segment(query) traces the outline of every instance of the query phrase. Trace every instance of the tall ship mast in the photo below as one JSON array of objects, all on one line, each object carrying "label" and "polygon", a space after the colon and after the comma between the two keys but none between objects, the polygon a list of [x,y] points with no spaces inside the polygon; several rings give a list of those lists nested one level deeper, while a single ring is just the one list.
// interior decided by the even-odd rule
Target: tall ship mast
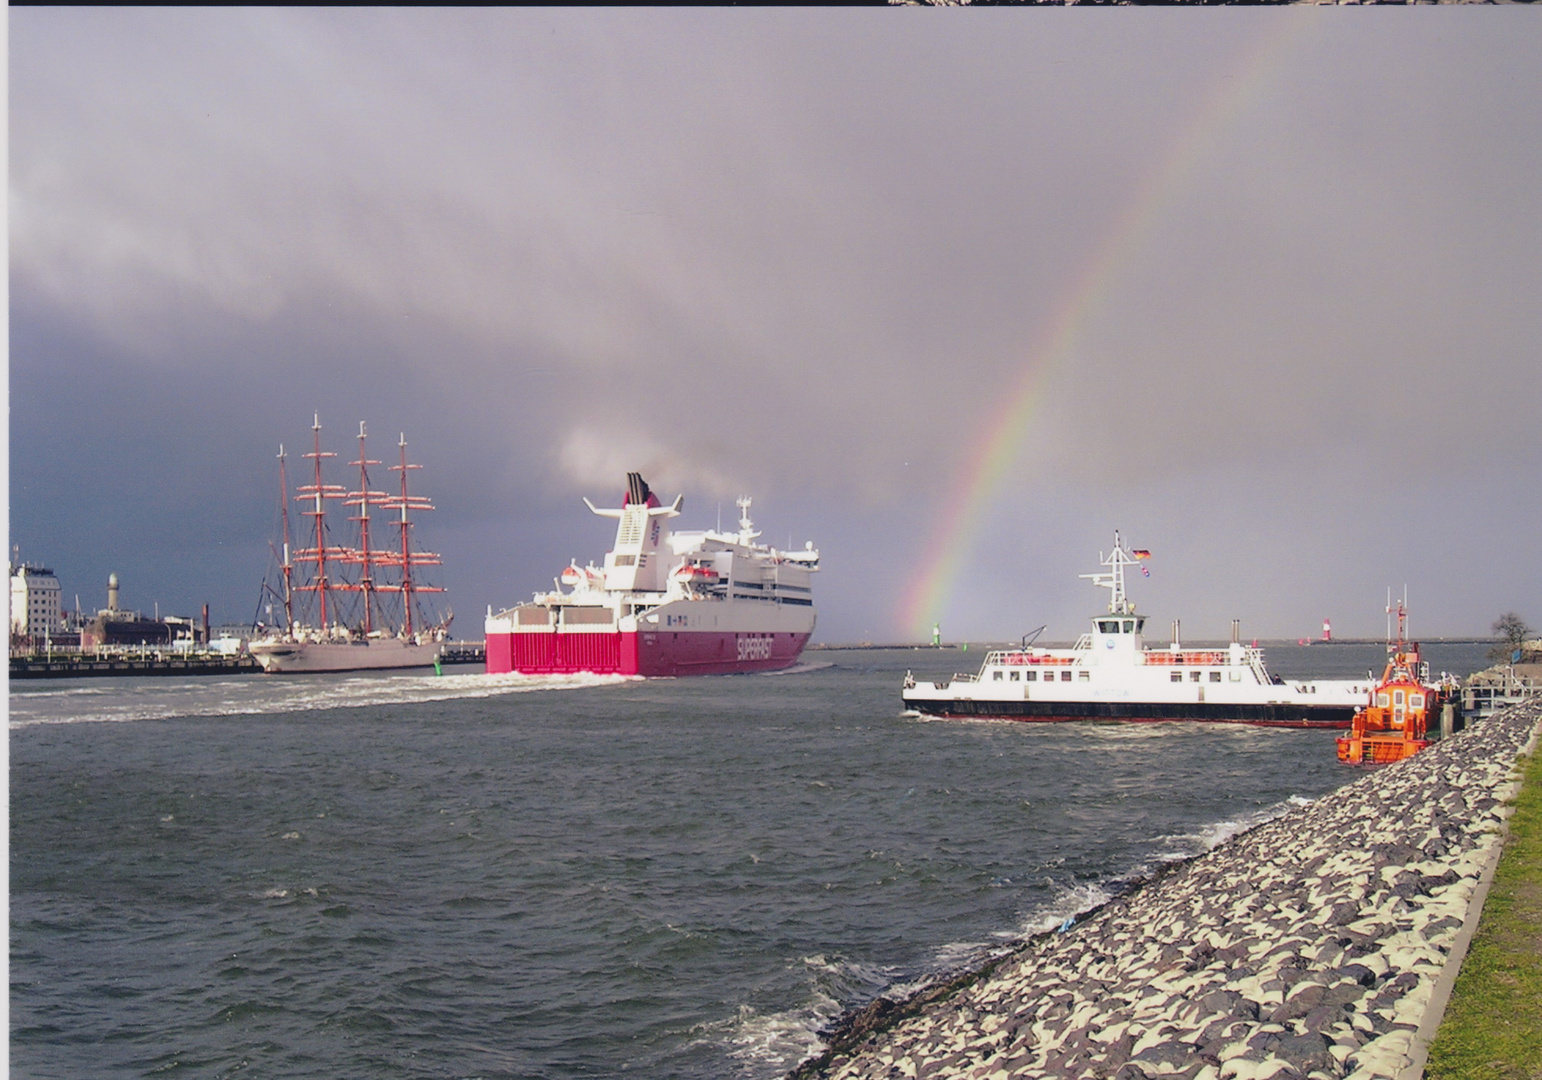
[{"label": "tall ship mast", "polygon": [[[428,499],[410,492],[408,474],[421,466],[407,462],[405,435],[399,439],[399,463],[389,469],[400,474],[394,493],[372,488],[369,468],[383,463],[367,456],[367,426],[359,424],[356,487],[326,481],[324,463],[338,455],[321,449],[319,414],[313,420],[308,482],[298,486],[293,497],[305,521],[303,547],[292,547],[286,453],[280,445],[281,546],[278,550],[278,585],[264,581],[263,592],[268,611],[283,616],[271,626],[259,621],[249,650],[268,673],[344,671],[428,666],[435,663],[448,636],[450,616],[438,617],[425,599],[445,589],[427,583],[418,569],[441,565],[440,555],[414,548],[412,534],[413,514],[434,509]],[[329,526],[328,502],[351,508],[346,540],[335,539]],[[377,519],[374,510],[383,511],[382,522],[397,532],[389,547],[377,547],[371,528]]]},{"label": "tall ship mast", "polygon": [[760,543],[749,514],[751,499],[739,498],[739,530],[673,531],[670,523],[682,513],[683,495],[664,506],[639,473],[632,472],[620,508],[602,508],[583,500],[595,515],[616,520],[616,540],[601,566],[571,564],[562,570],[551,591],[535,593],[531,601],[497,612],[489,608],[485,624],[488,673],[614,673],[664,677],[784,669],[797,661],[817,622],[810,585],[820,559],[811,541],[801,551],[782,552]]}]

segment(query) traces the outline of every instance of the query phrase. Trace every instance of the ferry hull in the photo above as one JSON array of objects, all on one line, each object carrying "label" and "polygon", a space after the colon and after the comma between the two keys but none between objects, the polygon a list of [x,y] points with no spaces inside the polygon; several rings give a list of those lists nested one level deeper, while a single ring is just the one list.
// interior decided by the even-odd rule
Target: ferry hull
[{"label": "ferry hull", "polygon": [[387,640],[363,644],[308,642],[252,642],[249,651],[267,674],[333,673],[366,670],[385,670],[433,666],[442,647],[439,642],[413,643]]},{"label": "ferry hull", "polygon": [[1236,703],[1010,701],[919,699],[904,698],[905,705],[924,714],[945,718],[988,718],[1032,722],[1106,721],[1117,722],[1195,722],[1224,723],[1268,727],[1315,729],[1342,729],[1350,727],[1356,707],[1349,705],[1303,706],[1279,703],[1258,704]]},{"label": "ferry hull", "polygon": [[809,632],[642,631],[597,633],[487,633],[487,673],[568,674],[581,672],[669,677],[781,670],[796,664],[810,636]]}]

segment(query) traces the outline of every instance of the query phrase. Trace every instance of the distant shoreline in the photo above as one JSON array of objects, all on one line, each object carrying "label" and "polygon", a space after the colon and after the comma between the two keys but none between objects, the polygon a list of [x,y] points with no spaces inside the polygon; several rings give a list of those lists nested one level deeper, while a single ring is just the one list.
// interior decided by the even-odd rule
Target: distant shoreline
[{"label": "distant shoreline", "polygon": [[[928,651],[978,649],[1000,649],[1018,647],[1020,642],[1005,641],[999,642],[982,641],[978,642],[946,642],[936,645],[925,643],[810,643],[804,651],[899,650]],[[1389,644],[1382,638],[1336,638],[1330,641],[1289,639],[1270,639],[1262,638],[1257,640],[1261,646],[1298,646],[1329,647],[1342,645],[1363,646],[1375,646]],[[1417,638],[1420,645],[1494,645],[1498,638],[1426,636]],[[1185,643],[1198,647],[1207,647],[1227,644],[1219,639],[1195,639]],[[1036,642],[1036,647],[1071,648],[1075,642]],[[1153,642],[1151,647],[1162,647]]]}]

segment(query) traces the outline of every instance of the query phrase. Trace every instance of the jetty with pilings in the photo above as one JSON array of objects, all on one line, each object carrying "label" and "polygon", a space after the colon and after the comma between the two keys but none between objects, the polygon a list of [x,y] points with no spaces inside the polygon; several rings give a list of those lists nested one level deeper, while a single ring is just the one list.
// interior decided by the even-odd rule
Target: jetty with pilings
[{"label": "jetty with pilings", "polygon": [[882,999],[844,1016],[826,1035],[826,1049],[790,1074],[798,1080],[915,1077],[1003,1080],[1020,1077],[1217,1080],[1411,1080],[1418,1077],[1482,907],[1518,783],[1517,762],[1536,742],[1542,698],[1507,708],[1405,761],[1381,768],[1156,876],[1058,930],[1026,941],[975,970],[962,972],[901,999]]},{"label": "jetty with pilings", "polygon": [[130,652],[99,655],[62,652],[50,655],[42,654],[10,657],[10,679],[23,679],[103,677],[235,675],[258,673],[260,669],[255,660],[247,654],[196,654],[186,655]]},{"label": "jetty with pilings", "polygon": [[[10,676],[11,680],[107,677],[249,675],[262,673],[261,665],[248,653],[182,653],[158,650],[134,649],[120,651],[91,653],[62,650],[10,656]],[[452,641],[445,644],[439,660],[439,667],[485,665],[485,644],[480,641]]]}]

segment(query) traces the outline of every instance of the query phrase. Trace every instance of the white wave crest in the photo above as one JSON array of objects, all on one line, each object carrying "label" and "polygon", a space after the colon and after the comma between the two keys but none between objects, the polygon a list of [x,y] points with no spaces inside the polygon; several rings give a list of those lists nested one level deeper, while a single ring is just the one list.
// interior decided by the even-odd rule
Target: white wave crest
[{"label": "white wave crest", "polygon": [[1233,838],[1279,817],[1293,809],[1310,804],[1314,800],[1293,794],[1283,801],[1250,813],[1202,826],[1191,832],[1156,837],[1158,843],[1168,845],[1173,849],[1155,854],[1157,861],[1165,863],[1191,858],[1215,849]]},{"label": "white wave crest", "polygon": [[718,1037],[729,1058],[739,1064],[742,1077],[780,1076],[825,1048],[820,1034],[843,1012],[843,1002],[867,998],[891,985],[894,972],[880,966],[822,954],[800,957],[792,966],[801,967],[808,984],[808,998],[802,1006],[763,1015],[748,1005],[741,1005],[736,1015],[721,1026]]},{"label": "white wave crest", "polygon": [[569,675],[473,674],[456,675],[374,674],[342,676],[258,676],[212,680],[140,680],[129,686],[118,685],[116,695],[100,693],[95,687],[77,692],[12,693],[9,704],[11,730],[45,724],[129,722],[199,716],[268,715],[329,709],[492,697],[529,692],[567,690],[616,685],[637,680],[635,676],[578,673]]},{"label": "white wave crest", "polygon": [[841,1011],[839,1001],[827,994],[817,990],[813,999],[806,1007],[763,1015],[748,1006],[742,1006],[723,1038],[729,1058],[741,1064],[747,1075],[765,1075],[769,1066],[782,1074],[822,1050],[824,1045],[819,1034]]},{"label": "white wave crest", "polygon": [[771,671],[756,672],[757,675],[770,677],[801,674],[833,668],[837,665],[832,661],[818,662],[810,662],[804,661],[787,668]]},{"label": "white wave crest", "polygon": [[1100,883],[1083,883],[1059,888],[1047,902],[1026,915],[1020,929],[1020,936],[1027,937],[1041,934],[1064,927],[1066,922],[1109,902],[1114,895]]}]

